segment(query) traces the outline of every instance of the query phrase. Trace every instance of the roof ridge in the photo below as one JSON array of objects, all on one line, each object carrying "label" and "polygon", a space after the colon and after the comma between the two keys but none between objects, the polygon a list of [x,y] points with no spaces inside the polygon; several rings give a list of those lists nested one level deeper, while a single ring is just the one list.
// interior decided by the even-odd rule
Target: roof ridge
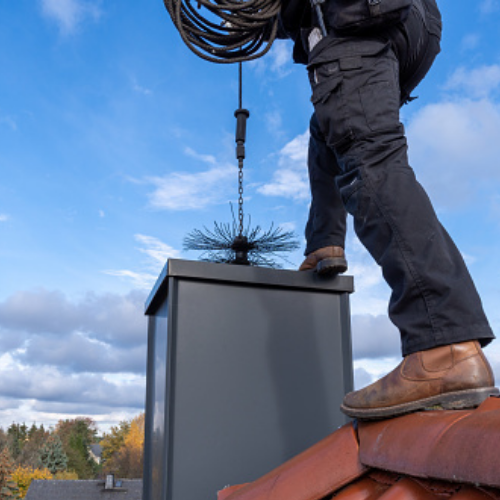
[{"label": "roof ridge", "polygon": [[431,478],[463,483],[480,484],[487,486],[500,487],[500,462],[497,457],[497,451],[500,447],[500,398],[492,397],[475,410],[439,410],[415,413],[387,420],[372,422],[359,422],[360,460],[365,466],[397,472],[419,478]]}]

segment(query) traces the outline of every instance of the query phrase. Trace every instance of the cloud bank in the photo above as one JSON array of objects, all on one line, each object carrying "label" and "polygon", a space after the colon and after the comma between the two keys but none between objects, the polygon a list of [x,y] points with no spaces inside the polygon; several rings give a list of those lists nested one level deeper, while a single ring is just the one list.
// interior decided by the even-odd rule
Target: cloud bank
[{"label": "cloud bank", "polygon": [[77,301],[71,300],[60,291],[38,289],[17,292],[0,303],[0,391],[3,411],[0,407],[0,425],[9,425],[8,417],[15,408],[24,407],[25,419],[43,403],[46,412],[72,414],[77,409],[76,414],[109,414],[118,411],[135,414],[143,409],[145,398],[145,382],[147,327],[144,311],[145,293],[134,291],[126,295],[89,293]]}]

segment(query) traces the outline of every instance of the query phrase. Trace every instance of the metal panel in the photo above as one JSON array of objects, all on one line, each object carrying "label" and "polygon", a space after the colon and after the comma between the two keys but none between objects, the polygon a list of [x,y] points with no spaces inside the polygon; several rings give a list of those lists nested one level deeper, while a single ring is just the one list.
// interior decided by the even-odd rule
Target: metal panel
[{"label": "metal panel", "polygon": [[301,272],[286,270],[279,270],[256,267],[206,263],[207,262],[188,261],[177,259],[170,259],[164,268],[146,302],[146,314],[150,315],[155,314],[156,309],[168,293],[169,277],[192,279],[200,281],[239,283],[253,285],[263,285],[267,287],[279,287],[294,288],[306,290],[321,290],[331,292],[353,292],[353,278],[349,276],[338,276],[334,279],[324,278],[312,272]]},{"label": "metal panel", "polygon": [[170,314],[168,312],[170,301],[165,300],[150,323],[149,337],[148,342],[153,345],[149,353],[151,357],[148,360],[148,373],[150,388],[147,395],[153,399],[146,402],[146,410],[151,413],[146,415],[147,425],[151,425],[151,429],[146,431],[146,436],[150,436],[149,450],[146,446],[144,460],[150,464],[151,468],[147,473],[151,480],[151,484],[144,485],[144,491],[151,490],[143,497],[158,500],[165,499],[166,482],[167,478],[165,472],[168,446],[167,441],[167,420],[166,416],[167,406],[167,372],[169,351],[167,347],[170,336],[168,335]]},{"label": "metal panel", "polygon": [[[145,488],[144,500],[191,500],[214,497],[216,491],[226,485],[251,481],[318,441],[347,421],[338,408],[344,393],[352,388],[352,372],[348,294],[352,289],[352,281],[324,280],[317,285],[312,274],[259,269],[257,273],[232,266],[209,264],[198,266],[176,260],[176,267],[162,276],[147,306],[149,315],[154,312],[156,321],[150,323],[149,342],[155,342],[154,355],[150,349],[148,361],[148,377],[154,376],[154,390],[149,380],[147,410],[155,414],[146,418],[147,425],[152,425],[149,438],[146,430],[145,461],[152,464],[151,485]],[[200,279],[187,270],[201,271]],[[306,274],[311,282],[303,282]]]}]

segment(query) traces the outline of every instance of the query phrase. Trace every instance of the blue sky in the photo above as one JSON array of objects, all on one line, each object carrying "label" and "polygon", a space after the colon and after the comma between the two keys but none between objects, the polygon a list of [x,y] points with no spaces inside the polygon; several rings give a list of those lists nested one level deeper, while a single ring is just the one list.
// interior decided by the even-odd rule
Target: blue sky
[{"label": "blue sky", "polygon": [[[230,219],[229,203],[237,199],[233,112],[237,106],[237,66],[210,64],[196,57],[182,43],[160,0],[129,2],[111,0],[0,0],[0,426],[7,427],[13,420],[51,424],[62,418],[87,415],[96,419],[102,428],[140,413],[144,403],[146,348],[146,323],[143,313],[144,300],[168,257],[195,259],[197,254],[182,252],[182,241],[188,230]],[[415,93],[420,98],[404,108],[401,116],[409,136],[411,164],[429,193],[442,220],[463,253],[480,292],[493,329],[500,335],[500,70],[500,0],[465,2],[440,0],[445,24],[443,48],[432,71]],[[280,40],[264,58],[244,66],[244,106],[250,110],[245,168],[245,207],[254,222],[266,228],[273,222],[302,236],[309,200],[306,167],[307,127],[311,109],[305,68],[291,64],[291,44]],[[357,292],[352,296],[352,317],[357,385],[363,385],[391,369],[399,360],[399,337],[385,316],[389,292],[378,270],[350,230],[347,253]],[[500,378],[500,340],[486,350]],[[290,269],[301,263],[301,250],[291,255]]]}]

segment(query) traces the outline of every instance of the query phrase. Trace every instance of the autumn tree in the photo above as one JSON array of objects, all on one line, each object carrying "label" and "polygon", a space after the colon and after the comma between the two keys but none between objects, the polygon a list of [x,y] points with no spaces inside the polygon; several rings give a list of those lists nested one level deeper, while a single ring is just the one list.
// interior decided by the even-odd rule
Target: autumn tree
[{"label": "autumn tree", "polygon": [[54,478],[49,470],[45,468],[37,468],[18,466],[12,475],[12,479],[17,485],[19,489],[19,496],[23,499],[26,495],[28,490],[31,483],[34,479],[39,480],[46,480]]},{"label": "autumn tree", "polygon": [[0,455],[0,497],[2,500],[13,499],[19,499],[19,491],[16,482],[12,478],[13,468],[13,464],[8,449],[4,448]]},{"label": "autumn tree", "polygon": [[112,428],[110,434],[106,435],[101,442],[103,449],[103,459],[105,456],[104,469],[104,473],[113,473],[119,477],[124,478],[141,478],[143,473],[143,457],[144,435],[145,415],[143,413],[128,422],[122,422],[119,427]]},{"label": "autumn tree", "polygon": [[112,462],[114,457],[124,445],[125,441],[125,438],[129,432],[130,428],[130,421],[121,421],[118,426],[112,426],[109,433],[104,434],[103,438],[100,442],[102,449],[102,458],[103,462]]}]

